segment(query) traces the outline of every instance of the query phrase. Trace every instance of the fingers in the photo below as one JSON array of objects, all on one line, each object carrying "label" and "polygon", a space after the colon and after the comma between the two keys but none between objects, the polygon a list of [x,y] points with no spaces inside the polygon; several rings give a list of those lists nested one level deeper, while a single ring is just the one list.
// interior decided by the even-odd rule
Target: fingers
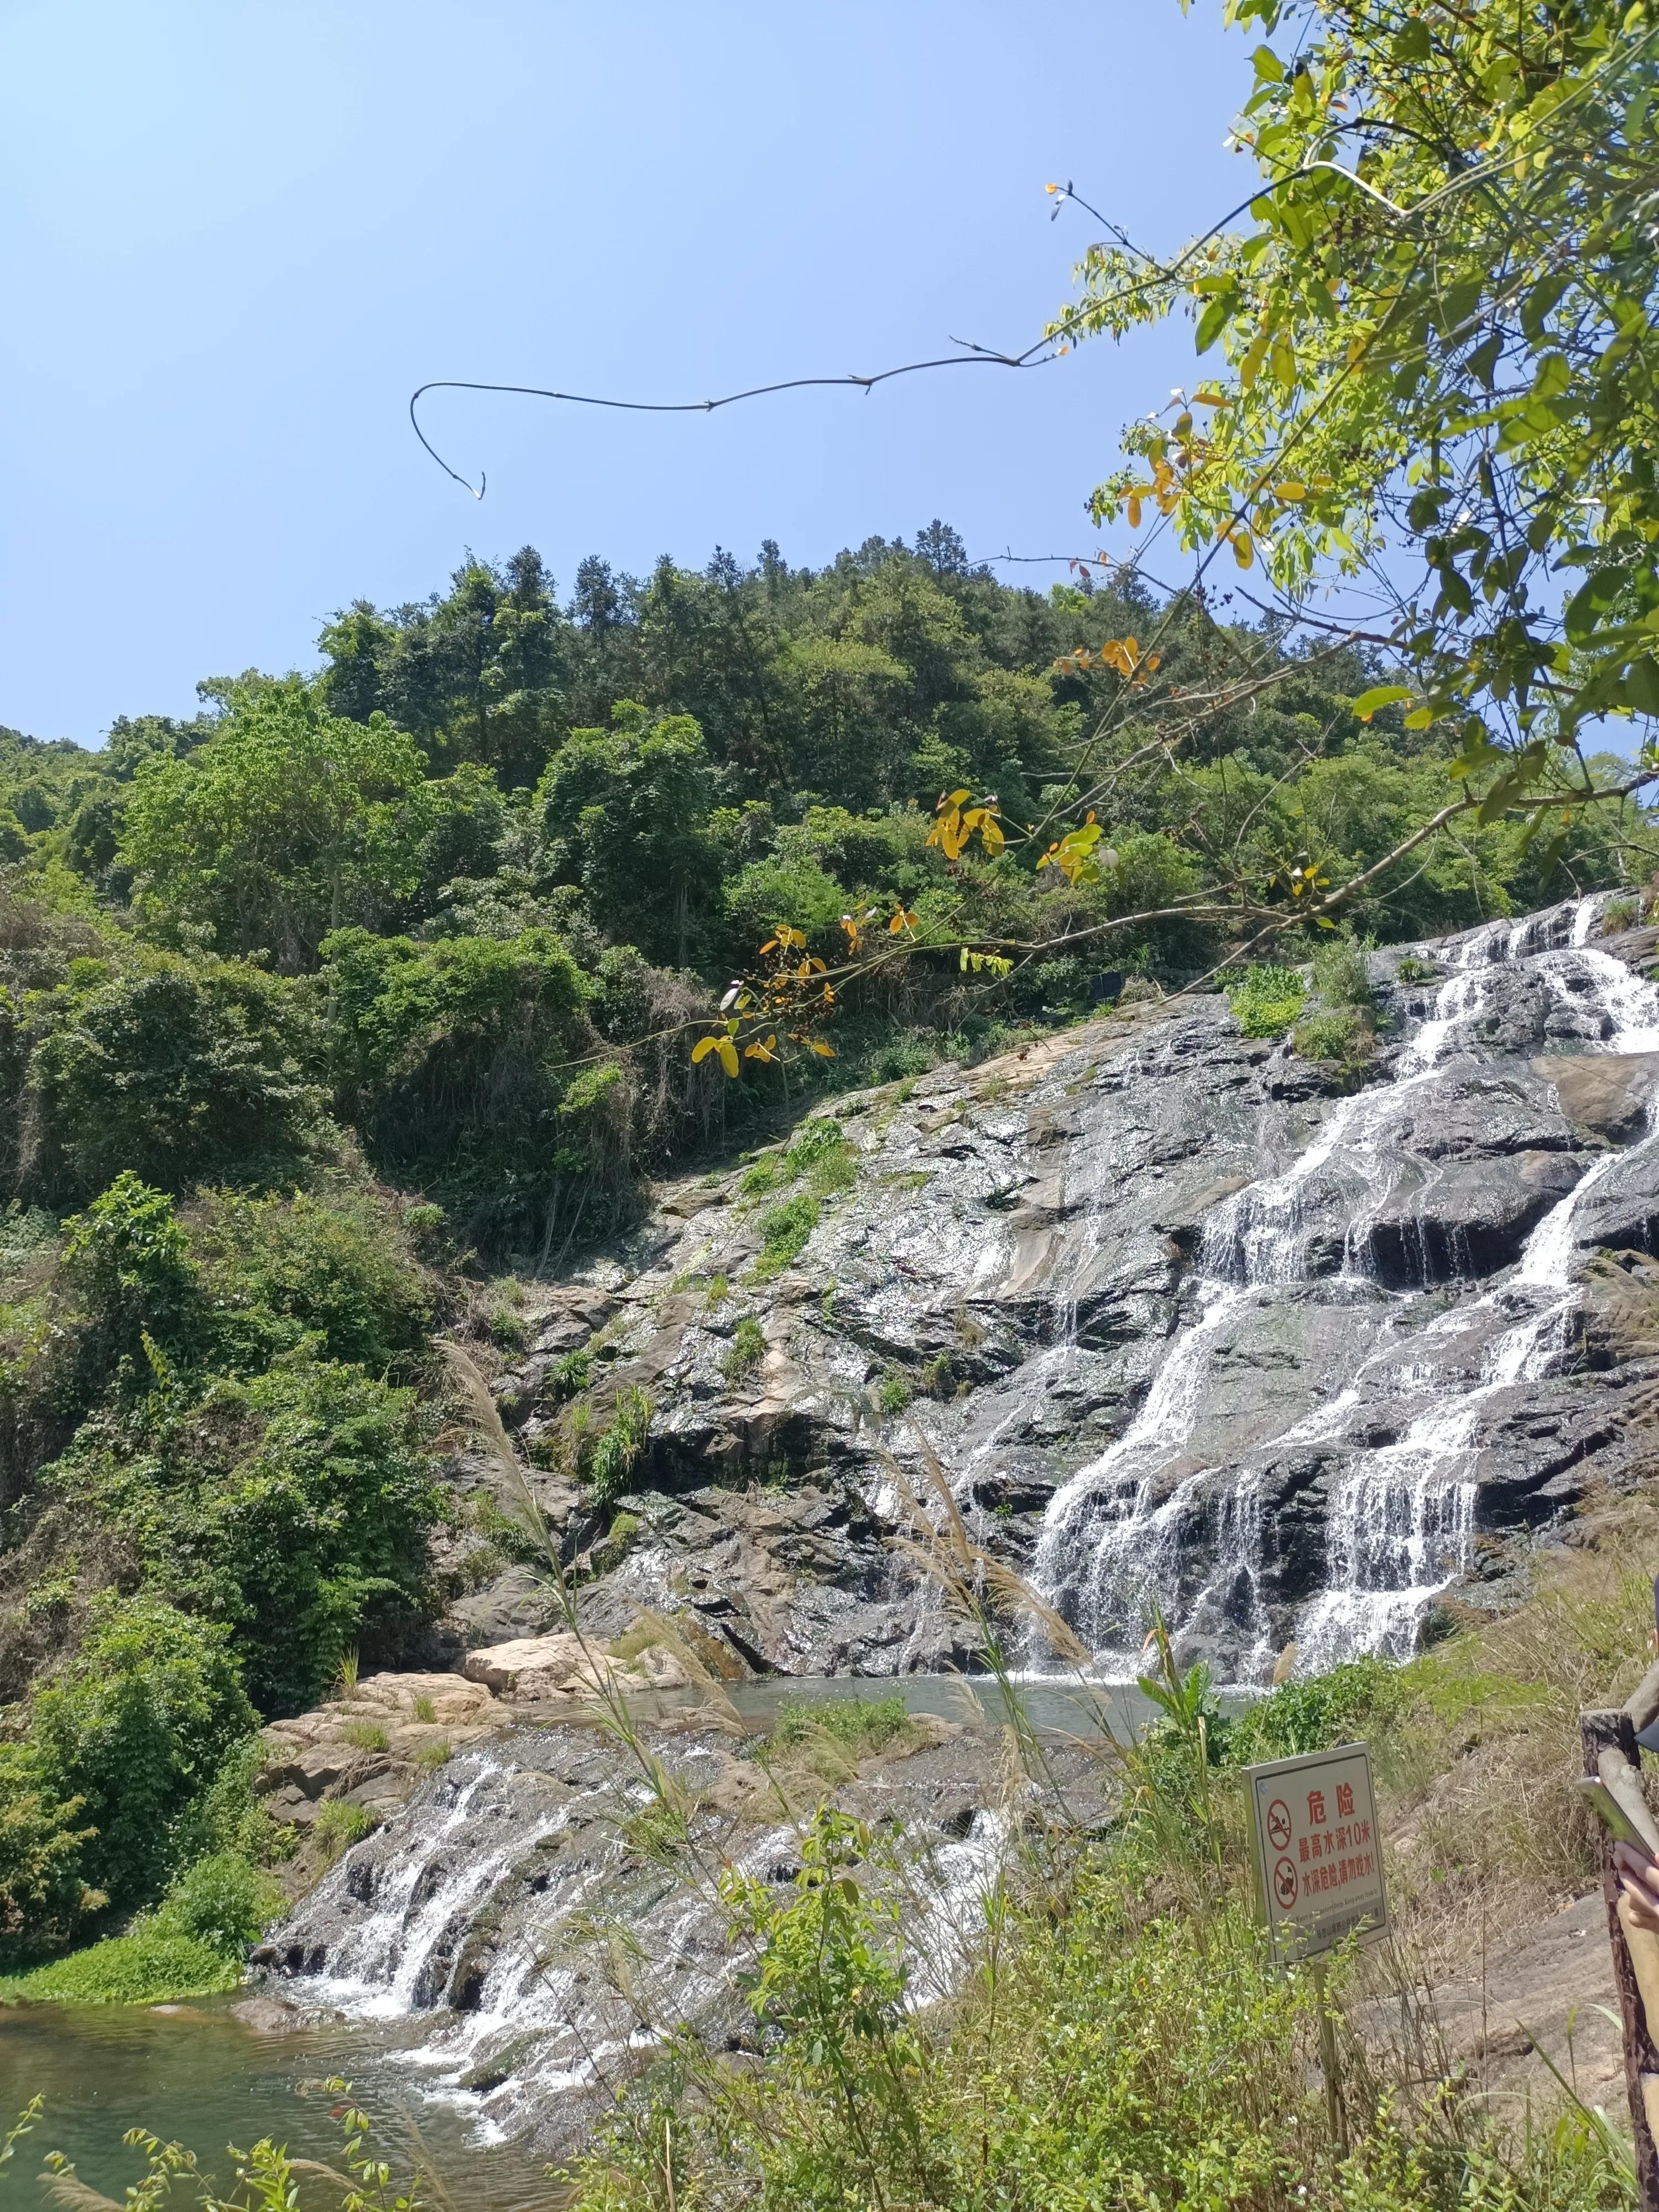
[{"label": "fingers", "polygon": [[1623,1896],[1628,1900],[1632,1917],[1639,1927],[1659,1934],[1659,1864],[1621,1841],[1614,1846],[1613,1859]]}]

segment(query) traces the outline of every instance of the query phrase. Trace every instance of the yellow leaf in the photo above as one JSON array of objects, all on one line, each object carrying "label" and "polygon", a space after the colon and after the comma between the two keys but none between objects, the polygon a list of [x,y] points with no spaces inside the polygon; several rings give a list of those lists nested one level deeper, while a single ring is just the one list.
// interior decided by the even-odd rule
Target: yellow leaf
[{"label": "yellow leaf", "polygon": [[1255,556],[1253,544],[1248,531],[1241,529],[1229,532],[1237,567],[1243,570],[1248,570],[1253,566]]},{"label": "yellow leaf", "polygon": [[1142,522],[1142,504],[1140,495],[1137,493],[1130,493],[1127,501],[1127,514],[1128,524],[1132,530],[1139,530]]},{"label": "yellow leaf", "polygon": [[814,1039],[810,1041],[811,1050],[819,1056],[827,1058],[836,1056],[835,1049],[822,1040]]},{"label": "yellow leaf", "polygon": [[1306,499],[1308,488],[1303,483],[1295,480],[1286,480],[1273,487],[1274,495],[1281,501],[1290,503],[1298,503]]},{"label": "yellow leaf", "polygon": [[1004,835],[995,819],[988,813],[981,824],[981,835],[984,848],[988,854],[995,854],[1002,850],[1006,842]]},{"label": "yellow leaf", "polygon": [[722,1038],[717,1042],[717,1051],[723,1067],[728,1077],[735,1079],[739,1073],[738,1056],[735,1047],[729,1038]]},{"label": "yellow leaf", "polygon": [[693,1048],[690,1057],[694,1065],[700,1063],[723,1042],[716,1036],[708,1036],[700,1040]]}]

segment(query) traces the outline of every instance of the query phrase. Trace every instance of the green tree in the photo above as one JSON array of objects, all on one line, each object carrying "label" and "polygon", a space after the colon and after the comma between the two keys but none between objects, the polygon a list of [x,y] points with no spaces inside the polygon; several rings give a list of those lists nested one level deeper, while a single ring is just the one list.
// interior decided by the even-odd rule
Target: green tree
[{"label": "green tree", "polygon": [[38,1003],[21,1035],[32,1048],[21,1080],[20,1187],[24,1196],[56,1202],[85,1198],[128,1169],[145,1181],[175,1192],[200,1179],[261,1182],[293,1175],[313,1144],[322,1095],[302,1073],[307,1028],[290,991],[279,981],[246,963],[153,954],[140,971],[111,977],[102,963],[83,963],[81,979]]},{"label": "green tree", "polygon": [[1656,239],[1649,216],[1659,21],[1651,0],[1595,0],[1510,10],[1417,0],[1226,0],[1225,18],[1275,37],[1253,55],[1255,84],[1234,135],[1261,173],[1248,229],[1214,232],[1169,262],[1117,244],[1092,247],[1080,267],[1081,299],[1053,327],[1066,341],[1190,310],[1200,354],[1219,348],[1218,377],[1126,437],[1132,460],[1095,495],[1098,517],[1169,518],[1188,547],[1230,550],[1294,605],[1322,578],[1370,574],[1401,577],[1390,645],[1405,664],[1401,682],[1369,690],[1361,713],[1402,702],[1407,731],[1449,722],[1461,744],[1451,769],[1486,823],[1514,808],[1558,850],[1573,806],[1593,802],[1594,780],[1573,747],[1583,725],[1602,714],[1659,718],[1659,487],[1655,484]]},{"label": "green tree", "polygon": [[379,1637],[383,1647],[428,1609],[428,1537],[441,1506],[422,1445],[412,1392],[388,1388],[351,1365],[307,1358],[303,1348],[260,1376],[213,1381],[196,1403],[154,1403],[143,1431],[106,1421],[91,1424],[50,1478],[52,1486],[128,1534],[156,1592],[220,1626],[263,1711],[295,1711],[320,1695],[346,1650]]},{"label": "green tree", "polygon": [[617,940],[634,942],[652,958],[678,968],[694,964],[704,951],[704,921],[716,865],[706,830],[714,785],[702,731],[689,715],[654,718],[645,708],[624,700],[612,709],[612,728],[575,730],[549,764],[536,794],[550,872],[556,881],[581,884],[599,926]]},{"label": "green tree", "polygon": [[224,1626],[191,1618],[149,1595],[124,1600],[112,1592],[98,1601],[82,1645],[60,1680],[37,1694],[32,1711],[30,1741],[41,1781],[64,1801],[81,1800],[81,1820],[97,1831],[80,1851],[79,1874],[118,1905],[140,1903],[160,1893],[173,1869],[175,1828],[192,1797],[210,1783],[225,1753],[257,1726]]},{"label": "green tree", "polygon": [[218,950],[244,956],[262,953],[291,973],[313,968],[322,939],[331,928],[395,917],[416,889],[435,808],[418,746],[378,714],[362,725],[331,714],[319,690],[296,678],[246,681],[231,689],[228,713],[210,739],[178,758],[155,754],[138,766],[119,830],[117,860],[133,875],[148,905],[183,927],[207,927]]}]

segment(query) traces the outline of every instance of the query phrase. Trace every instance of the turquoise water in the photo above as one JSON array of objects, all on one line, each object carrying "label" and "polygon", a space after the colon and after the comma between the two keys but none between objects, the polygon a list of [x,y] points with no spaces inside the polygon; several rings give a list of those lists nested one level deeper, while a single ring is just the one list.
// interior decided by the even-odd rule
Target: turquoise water
[{"label": "turquoise water", "polygon": [[[204,2169],[228,2185],[234,2167],[225,2149],[268,2135],[295,2153],[338,2164],[340,2098],[322,2086],[330,2076],[344,2075],[376,2123],[376,2140],[397,2172],[404,2171],[413,2124],[434,2165],[469,2212],[550,2212],[557,2197],[538,2163],[504,2146],[481,2149],[466,2143],[460,2117],[422,2103],[384,2033],[357,2027],[324,2027],[277,2037],[260,2036],[231,2019],[228,2000],[208,2000],[167,2012],[137,2007],[19,2006],[0,2009],[0,2108],[12,2115],[39,2093],[46,2111],[0,2174],[0,2204],[29,2212],[51,2202],[38,2179],[46,2151],[61,2148],[74,2162],[80,2179],[118,2202],[144,2169],[142,2154],[122,2144],[125,2131],[137,2125],[192,2148]],[[332,2212],[334,2196],[316,2184],[302,2188],[301,2204]]]}]

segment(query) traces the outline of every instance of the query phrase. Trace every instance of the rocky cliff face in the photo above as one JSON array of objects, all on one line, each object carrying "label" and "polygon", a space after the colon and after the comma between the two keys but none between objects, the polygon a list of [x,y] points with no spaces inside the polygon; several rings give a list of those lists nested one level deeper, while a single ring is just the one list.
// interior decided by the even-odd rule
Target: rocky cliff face
[{"label": "rocky cliff face", "polygon": [[[1358,1089],[1280,1043],[1246,1039],[1219,995],[1120,1012],[1005,1059],[842,1099],[824,1130],[732,1172],[667,1186],[643,1231],[550,1298],[532,1352],[497,1381],[499,1403],[533,1458],[556,1463],[584,1418],[597,1433],[623,1391],[648,1394],[651,1438],[610,1540],[565,1476],[535,1477],[549,1516],[592,1569],[581,1604],[594,1632],[617,1635],[643,1605],[699,1627],[724,1671],[897,1673],[971,1659],[964,1638],[890,1542],[904,1524],[890,1460],[915,1466],[918,1424],[942,1459],[974,1535],[1035,1579],[1112,1672],[1128,1668],[1153,1603],[1227,1677],[1260,1680],[1292,1640],[1306,1662],[1410,1646],[1427,1610],[1504,1572],[1514,1536],[1554,1523],[1591,1485],[1637,1480],[1646,1448],[1624,1410],[1652,1364],[1607,1324],[1592,1266],[1600,1253],[1649,1254],[1659,1224],[1659,1146],[1650,1117],[1659,1068],[1659,992],[1643,979],[1654,933],[1601,936],[1601,899],[1373,957],[1382,1042]],[[532,1576],[515,1568],[459,1601],[446,1632],[459,1649],[548,1626]]]}]

